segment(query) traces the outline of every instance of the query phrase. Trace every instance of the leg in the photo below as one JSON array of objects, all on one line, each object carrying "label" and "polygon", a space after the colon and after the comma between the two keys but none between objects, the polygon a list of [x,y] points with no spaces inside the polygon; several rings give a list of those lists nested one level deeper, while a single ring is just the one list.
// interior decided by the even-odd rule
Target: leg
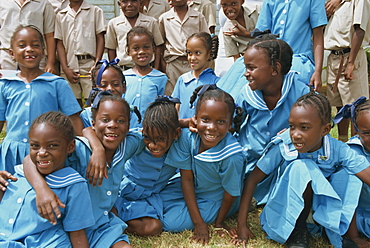
[{"label": "leg", "polygon": [[[347,237],[352,241],[360,248],[368,248],[370,247],[370,243],[364,239],[363,239],[359,237],[359,233],[356,224],[356,212],[351,222],[348,230],[346,234],[344,235]],[[354,245],[350,246],[352,242],[349,241],[344,238],[343,243],[343,248],[350,247],[355,247],[353,246]],[[349,243],[348,245],[346,244]]]},{"label": "leg", "polygon": [[[348,139],[348,131],[350,120],[348,119],[342,119],[342,121],[338,123],[338,139],[344,142],[346,142]],[[342,107],[337,107],[337,111],[339,111],[341,108]]]},{"label": "leg", "polygon": [[134,219],[126,222],[128,226],[126,230],[129,233],[135,234],[141,236],[154,236],[159,235],[162,231],[162,225],[160,221],[160,220],[149,217],[144,217],[142,218]]},{"label": "leg", "polygon": [[132,248],[132,246],[126,242],[124,241],[120,241],[111,246],[111,248]]}]

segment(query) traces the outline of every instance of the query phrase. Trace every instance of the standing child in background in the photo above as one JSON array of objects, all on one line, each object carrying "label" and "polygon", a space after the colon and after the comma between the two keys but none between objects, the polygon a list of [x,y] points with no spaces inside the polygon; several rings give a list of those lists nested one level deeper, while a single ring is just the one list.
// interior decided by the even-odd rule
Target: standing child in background
[{"label": "standing child in background", "polygon": [[218,36],[213,36],[206,32],[200,32],[191,35],[187,40],[186,45],[186,49],[188,61],[192,70],[180,76],[173,91],[172,96],[179,99],[183,104],[179,103],[175,105],[179,112],[179,119],[192,118],[195,114],[195,109],[189,105],[189,100],[195,89],[199,86],[207,84],[215,84],[218,82],[219,78],[209,66],[209,61],[216,59],[218,51]]},{"label": "standing child in background", "polygon": [[141,12],[145,15],[153,17],[158,21],[160,16],[161,15],[167,11],[170,10],[170,6],[167,0],[143,0],[141,6],[142,7],[140,11]]},{"label": "standing child in background", "polygon": [[[121,68],[118,65],[119,60],[117,59],[113,60],[109,62],[104,59],[99,61],[96,65],[92,71],[92,81],[93,89],[90,94],[89,99],[91,99],[91,94],[96,94],[100,91],[109,91],[111,94],[116,95],[123,97],[126,91],[126,81]],[[87,107],[81,112],[80,117],[82,121],[85,128],[92,126],[92,121],[91,106]],[[90,105],[94,103],[88,101]]]},{"label": "standing child in background", "polygon": [[171,95],[179,76],[191,70],[187,57],[185,44],[187,40],[193,33],[202,32],[208,32],[208,26],[203,15],[197,11],[194,10],[187,5],[187,0],[173,0],[172,3],[173,7],[168,11],[160,16],[159,21],[159,26],[162,36],[165,40],[165,49],[163,55],[161,56],[162,60],[161,70],[166,72],[169,79],[168,83],[166,84],[165,95]]},{"label": "standing child in background", "polygon": [[[348,0],[342,1],[334,11],[328,14],[332,14],[324,33],[325,49],[331,51],[328,57],[327,76],[327,94],[332,106],[335,106],[338,110],[343,106],[351,103],[361,96],[369,97],[368,77],[366,51],[362,48],[370,42],[370,4],[369,0]],[[348,141],[348,129],[350,121],[344,118],[338,125],[338,135],[340,140],[344,141]],[[351,137],[355,134],[354,126],[351,126]],[[339,1],[331,0],[326,4],[328,5]]]},{"label": "standing child in background", "polygon": [[121,184],[121,189],[120,196],[115,204],[119,217],[128,224],[127,232],[142,236],[149,236],[158,235],[162,232],[163,208],[163,202],[159,194],[167,184],[169,180],[176,172],[176,168],[168,165],[164,163],[168,151],[173,142],[180,137],[181,130],[179,124],[177,111],[174,104],[179,100],[165,96],[158,96],[155,101],[148,108],[145,113],[143,124],[143,135],[146,148],[139,154],[133,157],[125,163],[124,175]]},{"label": "standing child in background", "polygon": [[244,54],[245,49],[246,50],[248,42],[252,39],[250,31],[254,30],[256,25],[261,6],[261,4],[253,3],[248,3],[242,4],[245,2],[242,0],[221,0],[220,4],[225,15],[227,19],[223,27],[223,35],[225,47],[225,55],[228,57],[233,57],[234,61]]},{"label": "standing child in background", "polygon": [[213,35],[215,34],[216,20],[216,9],[214,3],[213,3],[209,0],[190,0],[188,4],[189,7],[201,13],[202,13],[206,20],[209,28],[209,33]]},{"label": "standing child in background", "polygon": [[7,176],[15,182],[10,182],[7,186],[6,192],[0,201],[0,206],[2,214],[0,216],[0,247],[72,247],[89,247],[88,240],[84,229],[94,225],[94,221],[90,198],[88,192],[86,180],[79,175],[73,168],[64,165],[68,155],[75,149],[74,132],[73,127],[68,117],[59,112],[48,112],[41,115],[34,120],[29,131],[30,147],[30,158],[36,166],[38,172],[42,174],[47,184],[51,187],[53,191],[65,205],[61,210],[62,215],[54,225],[39,215],[36,205],[36,195],[32,187],[24,176],[23,165],[19,165],[15,166],[16,174],[12,177]]},{"label": "standing child in background", "polygon": [[104,36],[106,29],[106,23],[103,11],[98,7],[90,4],[84,0],[70,0],[68,7],[60,11],[57,15],[55,29],[55,38],[57,41],[57,50],[62,70],[62,76],[68,80],[76,98],[82,108],[83,104],[82,97],[86,100],[92,88],[92,84],[89,75],[97,62],[101,60],[104,50]]},{"label": "standing child in background", "polygon": [[[118,4],[122,11],[121,15],[109,21],[108,26],[106,42],[105,46],[108,50],[108,56],[110,60],[112,60],[117,57],[120,59],[119,65],[125,70],[132,68],[135,64],[135,63],[132,59],[128,53],[127,36],[128,33],[133,27],[138,26],[146,27],[154,36],[154,46],[159,46],[163,44],[163,39],[159,31],[158,23],[156,19],[152,17],[146,15],[139,12],[142,3],[141,0],[119,0]],[[154,64],[154,68],[159,69],[160,59],[160,49],[157,49]],[[153,62],[152,58],[149,62]]]},{"label": "standing child in background", "polygon": [[164,203],[163,229],[167,231],[178,232],[195,229],[192,239],[203,244],[208,243],[209,237],[209,232],[207,224],[214,222],[215,230],[221,235],[229,229],[224,223],[225,218],[235,213],[239,205],[239,199],[234,199],[241,195],[245,168],[242,148],[229,131],[234,123],[236,132],[241,124],[234,121],[241,118],[240,112],[233,118],[234,114],[237,110],[233,98],[227,93],[219,89],[214,85],[205,85],[197,88],[194,92],[191,102],[195,101],[196,95],[200,96],[196,108],[196,122],[197,134],[184,129],[179,140],[173,144],[168,153],[165,162],[170,165],[181,169],[181,183],[178,177],[168,184],[160,194]]},{"label": "standing child in background", "polygon": [[46,48],[47,60],[46,55],[40,63],[42,69],[51,73],[55,73],[54,62],[55,64],[56,48],[56,43],[54,39],[55,19],[55,15],[51,4],[46,0],[33,1],[19,0],[1,0],[0,3],[0,69],[16,70],[17,66],[9,52],[11,48],[11,36],[19,25],[27,26],[25,25],[34,25],[40,30],[44,37],[46,42]]},{"label": "standing child in background", "polygon": [[[126,101],[120,97],[115,95],[106,95],[106,92],[102,92],[96,96],[100,100],[93,107],[92,113],[93,121],[93,129],[99,143],[104,149],[104,171],[105,179],[99,182],[99,186],[95,185],[96,181],[92,180],[93,183],[88,185],[95,222],[95,225],[86,229],[86,232],[91,248],[110,247],[114,248],[123,247],[131,247],[128,243],[128,236],[123,233],[127,225],[110,211],[118,197],[125,162],[133,156],[141,152],[144,147],[142,140],[141,134],[135,133],[127,133],[129,129],[130,108]],[[76,150],[67,158],[68,165],[74,168],[85,178],[90,178],[95,175],[94,170],[87,166],[93,151],[90,144],[83,136],[76,138]],[[27,158],[25,160],[27,170],[26,175],[38,195],[43,196],[43,199],[54,199],[51,201],[46,201],[37,202],[37,206],[41,209],[49,209],[54,211],[57,217],[60,213],[58,207],[50,207],[61,205],[56,202],[57,197],[53,194],[45,183]],[[41,213],[43,217],[46,216],[53,222],[54,213],[46,211]]]},{"label": "standing child in background", "polygon": [[43,71],[39,68],[40,62],[44,55],[44,43],[43,36],[35,26],[20,26],[15,30],[11,40],[11,46],[10,53],[13,59],[18,63],[20,71],[16,76],[10,77],[4,77],[0,79],[0,130],[2,130],[6,120],[6,136],[2,142],[0,149],[0,170],[6,170],[11,173],[14,173],[14,166],[22,163],[23,158],[29,153],[29,147],[28,130],[29,126],[35,118],[41,114],[51,110],[60,111],[64,113],[70,117],[76,133],[81,135],[82,131],[82,123],[78,115],[81,109],[76,101],[68,84],[64,79]]},{"label": "standing child in background", "polygon": [[238,235],[234,240],[235,244],[246,243],[253,235],[247,225],[248,208],[252,197],[258,183],[268,175],[275,175],[276,179],[270,185],[270,195],[260,217],[262,228],[267,234],[269,238],[281,243],[287,242],[288,247],[310,247],[306,221],[312,207],[314,221],[325,229],[327,235],[335,248],[342,247],[341,235],[345,234],[348,229],[356,208],[361,189],[361,180],[370,185],[370,169],[369,164],[364,157],[351,150],[349,146],[329,136],[331,128],[331,105],[325,96],[315,92],[311,92],[298,99],[291,109],[289,120],[289,129],[274,139],[266,148],[265,152],[246,181],[243,192],[238,218]]},{"label": "standing child in background", "polygon": [[[127,35],[127,54],[131,57],[135,64],[133,68],[124,72],[127,84],[127,89],[125,97],[126,100],[130,105],[137,106],[140,112],[141,116],[143,116],[149,104],[154,101],[157,95],[163,95],[168,78],[165,74],[155,69],[150,66],[155,50],[154,38],[151,32],[144,27],[136,26],[131,29]],[[138,124],[138,120],[134,115],[130,121],[130,128],[141,127],[141,124]]]}]

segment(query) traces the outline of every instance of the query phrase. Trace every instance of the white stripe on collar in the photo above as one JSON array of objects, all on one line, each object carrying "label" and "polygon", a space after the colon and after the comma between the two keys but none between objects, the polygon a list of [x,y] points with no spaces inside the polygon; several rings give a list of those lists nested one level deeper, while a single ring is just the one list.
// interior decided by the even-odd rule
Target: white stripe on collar
[{"label": "white stripe on collar", "polygon": [[238,142],[236,142],[228,145],[222,149],[218,151],[214,152],[209,152],[208,150],[194,156],[194,158],[202,161],[209,162],[217,162],[227,158],[238,152],[242,152],[242,148]]}]

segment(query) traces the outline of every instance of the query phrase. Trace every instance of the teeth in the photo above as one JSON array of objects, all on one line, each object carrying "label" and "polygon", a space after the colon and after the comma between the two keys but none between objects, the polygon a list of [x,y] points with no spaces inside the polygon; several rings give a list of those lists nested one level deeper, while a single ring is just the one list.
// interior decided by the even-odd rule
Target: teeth
[{"label": "teeth", "polygon": [[51,163],[51,161],[39,161],[39,164],[43,165]]},{"label": "teeth", "polygon": [[218,136],[212,135],[206,135],[206,138],[210,139],[214,139]]},{"label": "teeth", "polygon": [[302,147],[304,145],[301,143],[296,143],[297,148],[298,147]]},{"label": "teeth", "polygon": [[35,56],[25,56],[26,59],[31,58],[35,58]]},{"label": "teeth", "polygon": [[118,137],[118,135],[114,134],[106,134],[107,137]]}]

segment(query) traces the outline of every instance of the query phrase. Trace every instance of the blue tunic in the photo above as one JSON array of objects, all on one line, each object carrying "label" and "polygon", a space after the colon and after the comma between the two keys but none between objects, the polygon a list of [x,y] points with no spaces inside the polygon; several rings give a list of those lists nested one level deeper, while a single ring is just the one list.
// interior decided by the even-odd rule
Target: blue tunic
[{"label": "blue tunic", "polygon": [[[137,133],[128,133],[125,140],[121,143],[117,149],[112,162],[107,169],[108,175],[108,179],[103,179],[102,185],[94,187],[92,184],[88,184],[88,187],[93,208],[93,214],[96,222],[93,227],[86,229],[86,232],[89,239],[90,247],[109,247],[119,241],[123,240],[128,242],[128,237],[123,233],[127,225],[120,219],[110,212],[119,194],[120,183],[123,175],[124,165],[127,160],[138,153],[143,149],[144,145],[142,141],[142,135]],[[76,139],[76,149],[68,159],[68,161],[72,167],[78,171],[83,177],[86,177],[86,169],[91,156],[91,149],[87,140],[81,136]]]},{"label": "blue tunic", "polygon": [[24,83],[18,76],[3,78],[0,79],[0,121],[6,121],[6,132],[7,134],[0,147],[0,170],[6,170],[14,174],[14,166],[22,163],[23,158],[29,153],[28,133],[29,127],[34,119],[45,112],[52,111],[60,111],[69,116],[80,111],[81,109],[75,97],[66,80],[62,78],[46,72],[33,80],[29,83]]},{"label": "blue tunic", "polygon": [[[192,170],[194,175],[194,186],[197,203],[203,220],[207,223],[215,221],[222,202],[225,190],[231,195],[236,197],[240,196],[243,185],[244,171],[245,170],[243,160],[242,148],[234,137],[230,133],[214,147],[198,154],[200,143],[200,138],[196,133],[191,133],[188,129],[184,129],[180,138],[173,143],[167,155],[165,162],[172,166],[187,170]],[[167,231],[179,232],[188,229],[194,228],[181,188],[180,178],[175,178],[160,194],[163,200],[164,205],[163,228]],[[239,202],[237,198],[229,212],[229,216],[238,210]]]},{"label": "blue tunic", "polygon": [[176,172],[176,168],[163,163],[167,155],[157,158],[153,157],[149,151],[146,149],[139,154],[127,161],[125,165],[124,176],[121,183],[121,191],[120,196],[117,200],[116,205],[119,215],[122,220],[126,221],[143,217],[149,217],[157,219],[162,219],[163,215],[163,204],[159,193],[167,184],[169,180]]},{"label": "blue tunic", "polygon": [[[358,206],[356,210],[356,222],[358,230],[362,233],[368,237],[370,237],[370,187],[367,185],[363,183],[359,202]],[[370,152],[366,151],[361,142],[358,136],[353,136],[347,143],[349,146],[359,154],[365,156],[367,159],[369,163],[370,161]]]},{"label": "blue tunic", "polygon": [[190,109],[190,105],[189,101],[195,89],[199,86],[207,84],[216,84],[220,79],[211,68],[207,68],[200,74],[198,79],[193,76],[193,71],[190,71],[184,74],[179,77],[174,89],[172,96],[180,99],[181,103],[180,107],[179,116],[180,119],[189,118],[193,117],[195,114],[195,108],[197,101],[195,101],[193,105],[194,107]]},{"label": "blue tunic", "polygon": [[347,231],[358,202],[362,181],[354,175],[367,168],[369,164],[364,157],[357,154],[348,145],[337,140],[328,135],[323,137],[323,144],[321,148],[311,153],[298,153],[290,139],[289,130],[278,136],[266,147],[266,151],[256,165],[261,171],[268,175],[275,174],[277,179],[270,186],[270,195],[260,217],[263,230],[267,233],[270,238],[283,244],[288,239],[304,206],[302,194],[310,182],[313,190],[313,219],[320,225],[325,228],[331,243],[336,247],[341,247],[341,236]]},{"label": "blue tunic", "polygon": [[22,164],[15,167],[17,182],[10,182],[0,204],[1,213],[0,218],[0,247],[72,247],[67,232],[82,230],[93,225],[94,221],[90,198],[88,192],[86,180],[79,175],[76,171],[69,167],[63,168],[50,174],[45,177],[46,182],[49,186],[56,194],[62,202],[66,204],[66,208],[60,208],[62,217],[56,220],[58,224],[54,225],[39,215],[36,205],[36,194],[32,187],[24,176]]},{"label": "blue tunic", "polygon": [[[123,72],[126,78],[127,88],[125,98],[130,105],[137,106],[142,116],[143,116],[150,103],[154,102],[157,95],[163,95],[164,93],[165,86],[168,80],[167,76],[163,73],[153,68],[151,72],[144,76],[140,76],[136,75],[134,71],[131,69]],[[138,124],[138,120],[136,115],[132,114],[130,122],[130,128],[142,127],[142,123]]]}]

